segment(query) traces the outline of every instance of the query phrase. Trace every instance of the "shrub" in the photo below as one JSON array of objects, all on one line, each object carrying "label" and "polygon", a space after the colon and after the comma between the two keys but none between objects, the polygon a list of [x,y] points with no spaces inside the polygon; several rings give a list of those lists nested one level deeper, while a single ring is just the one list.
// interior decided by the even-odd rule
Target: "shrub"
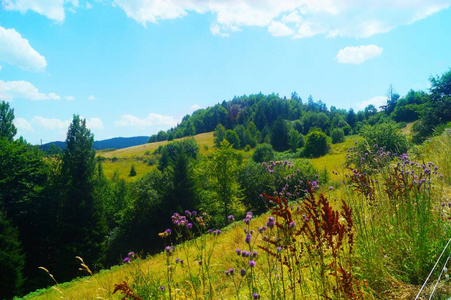
[{"label": "shrub", "polygon": [[[369,146],[377,145],[380,147],[385,147],[385,150],[394,153],[402,154],[407,152],[408,148],[408,142],[406,136],[398,132],[398,127],[396,123],[392,122],[387,122],[385,123],[377,124],[373,126],[364,126],[361,130],[360,134],[366,141]],[[358,150],[364,150],[363,148]]]},{"label": "shrub", "polygon": [[269,161],[273,159],[274,157],[274,151],[272,145],[267,143],[264,143],[257,146],[252,158],[255,162],[260,162]]},{"label": "shrub", "polygon": [[335,128],[337,129],[333,129],[331,133],[332,142],[333,144],[340,143],[344,142],[344,137],[345,135],[343,129],[339,128]]},{"label": "shrub", "polygon": [[330,148],[329,142],[326,135],[323,133],[319,131],[311,131],[306,137],[307,141],[304,150],[304,155],[308,157],[319,157],[324,155],[327,154]]},{"label": "shrub", "polygon": [[132,177],[137,175],[134,165],[132,165],[130,171],[129,176]]}]

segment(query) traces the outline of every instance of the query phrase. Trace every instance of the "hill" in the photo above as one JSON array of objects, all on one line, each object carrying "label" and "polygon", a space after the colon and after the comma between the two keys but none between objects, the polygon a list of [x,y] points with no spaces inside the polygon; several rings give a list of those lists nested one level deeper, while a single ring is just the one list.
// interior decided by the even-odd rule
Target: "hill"
[{"label": "hill", "polygon": [[[94,149],[98,150],[109,149],[121,149],[143,144],[147,143],[149,136],[138,136],[136,137],[119,137],[103,140],[98,141],[94,141]],[[62,149],[66,148],[65,142],[56,141],[44,144],[39,148],[45,151],[49,151],[52,147],[52,145],[57,148]]]}]

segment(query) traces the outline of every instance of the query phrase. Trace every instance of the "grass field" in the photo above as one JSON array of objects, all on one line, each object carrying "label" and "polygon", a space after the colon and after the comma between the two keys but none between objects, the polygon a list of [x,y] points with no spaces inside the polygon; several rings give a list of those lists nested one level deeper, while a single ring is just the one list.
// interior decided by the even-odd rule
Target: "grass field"
[{"label": "grass field", "polygon": [[[107,178],[111,178],[116,173],[122,178],[128,181],[133,181],[141,177],[146,173],[155,168],[155,165],[149,165],[148,162],[153,156],[153,152],[159,147],[168,143],[166,140],[161,142],[149,143],[142,145],[121,149],[110,151],[97,151],[97,157],[102,157],[103,159],[102,164],[104,173]],[[213,139],[213,132],[199,134],[193,137],[199,145],[201,153],[206,154],[212,151],[212,148],[214,144]],[[137,175],[133,177],[128,176],[132,165],[134,165]],[[179,141],[183,139],[175,139]]]}]

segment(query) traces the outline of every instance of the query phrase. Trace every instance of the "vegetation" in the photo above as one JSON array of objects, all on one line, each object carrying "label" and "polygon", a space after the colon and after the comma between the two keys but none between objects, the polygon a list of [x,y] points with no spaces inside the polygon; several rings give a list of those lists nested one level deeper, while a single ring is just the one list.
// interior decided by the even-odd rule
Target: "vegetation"
[{"label": "vegetation", "polygon": [[[448,129],[451,71],[439,77],[431,78],[431,93],[411,91],[403,98],[390,88],[386,103],[379,112],[372,105],[359,112],[330,108],[310,96],[305,104],[295,93],[288,99],[262,94],[239,97],[184,117],[180,125],[151,137],[152,143],[127,149],[95,153],[93,135],[86,127],[86,121],[75,115],[68,129],[63,152],[45,153],[20,138],[15,139],[14,113],[6,102],[0,105],[0,263],[5,270],[12,270],[2,282],[13,288],[1,290],[1,297],[9,297],[54,284],[57,297],[74,298],[70,291],[74,288],[80,297],[152,299],[169,298],[269,298],[273,299],[412,298],[412,294],[400,295],[393,290],[418,291],[445,247],[450,231],[448,205],[451,163],[449,158],[451,133]],[[82,275],[91,275],[90,283],[57,284]],[[100,270],[117,264],[122,259],[125,266],[95,275]],[[158,253],[150,262],[137,257]],[[407,136],[400,133],[401,126],[406,133],[411,129],[414,134]],[[90,292],[82,292],[88,284],[94,288]],[[422,145],[412,147],[412,143],[425,141]],[[430,278],[440,279],[436,271]],[[400,122],[416,122],[412,126]]]}]

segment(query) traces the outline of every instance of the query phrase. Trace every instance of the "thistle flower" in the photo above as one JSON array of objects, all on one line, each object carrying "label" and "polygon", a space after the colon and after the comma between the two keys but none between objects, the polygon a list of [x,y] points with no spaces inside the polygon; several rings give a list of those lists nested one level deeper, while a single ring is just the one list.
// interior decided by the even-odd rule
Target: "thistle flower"
[{"label": "thistle flower", "polygon": [[233,215],[229,215],[228,217],[228,221],[231,222],[235,221],[234,220],[234,216]]},{"label": "thistle flower", "polygon": [[247,233],[249,234],[246,234],[245,242],[249,244],[251,240],[251,236],[252,238],[251,234]]},{"label": "thistle flower", "polygon": [[160,291],[165,291],[165,286],[161,286],[159,287]]},{"label": "thistle flower", "polygon": [[129,258],[130,257],[134,257],[135,253],[131,251],[131,252],[128,253]]},{"label": "thistle flower", "polygon": [[241,255],[241,250],[240,249],[236,249],[235,251],[237,255]]},{"label": "thistle flower", "polygon": [[245,276],[246,272],[246,270],[245,269],[241,269],[240,272],[241,276]]},{"label": "thistle flower", "polygon": [[252,268],[256,266],[256,262],[254,260],[250,260],[249,262],[249,266]]},{"label": "thistle flower", "polygon": [[260,299],[260,295],[257,293],[253,293],[253,298],[256,299]]},{"label": "thistle flower", "polygon": [[269,217],[267,222],[266,225],[267,226],[270,228],[273,228],[275,226],[275,222],[274,217]]},{"label": "thistle flower", "polygon": [[187,225],[187,229],[192,229],[193,225],[192,223],[188,223]]},{"label": "thistle flower", "polygon": [[129,263],[130,261],[130,257],[126,257],[123,259],[124,263]]}]

